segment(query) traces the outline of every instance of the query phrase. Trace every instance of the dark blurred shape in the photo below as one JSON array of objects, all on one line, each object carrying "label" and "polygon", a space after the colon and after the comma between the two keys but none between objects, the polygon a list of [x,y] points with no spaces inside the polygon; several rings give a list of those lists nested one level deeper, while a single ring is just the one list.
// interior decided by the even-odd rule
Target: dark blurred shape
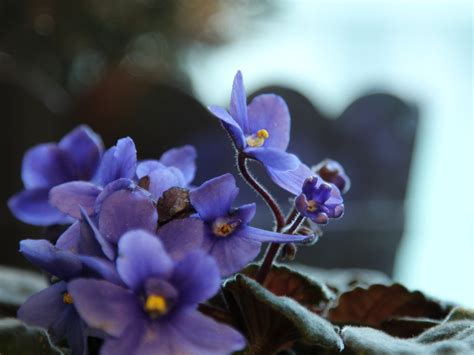
[{"label": "dark blurred shape", "polygon": [[224,2],[216,0],[194,0],[190,1],[158,0],[117,1],[107,0],[79,0],[71,2],[56,0],[2,0],[0,4],[0,50],[11,55],[26,66],[40,72],[76,95],[88,92],[110,68],[120,67],[136,76],[143,76],[152,82],[167,79],[182,86],[188,85],[186,76],[182,70],[180,56],[195,45],[215,47],[228,42],[252,28],[253,19],[270,15],[279,8],[269,0]]},{"label": "dark blurred shape", "polygon": [[[135,140],[141,158],[158,158],[165,149],[186,144],[194,144],[198,151],[198,169],[195,184],[227,172],[235,173],[232,149],[218,123],[193,96],[192,84],[181,67],[183,53],[197,45],[213,49],[254,28],[251,19],[270,15],[280,8],[270,0],[225,2],[215,0],[177,1],[168,0],[112,1],[86,0],[67,2],[54,0],[24,1],[5,0],[0,3],[0,106],[4,135],[1,143],[5,153],[0,208],[0,229],[3,244],[0,263],[27,265],[16,251],[19,239],[47,237],[56,232],[26,226],[14,220],[6,206],[7,199],[22,188],[20,178],[21,158],[28,148],[41,142],[56,141],[77,124],[86,123],[103,136],[107,147],[123,136],[130,136]],[[325,234],[314,247],[300,247],[296,260],[324,267],[353,267],[375,268],[391,274],[395,252],[404,228],[403,207],[418,115],[416,108],[389,94],[371,94],[358,99],[346,109],[338,119],[330,119],[305,97],[296,91],[270,86],[258,92],[276,92],[287,100],[293,120],[290,151],[297,154],[310,166],[328,157],[341,162],[352,181],[352,188],[346,196],[346,216],[341,220],[330,223]],[[238,202],[260,201],[257,225],[271,227],[271,215],[251,189],[243,189]],[[273,190],[280,201],[287,201],[288,195],[276,189],[259,167],[255,166],[263,182]]]},{"label": "dark blurred shape", "polygon": [[345,197],[345,215],[341,220],[333,221],[324,229],[325,233],[316,246],[309,248],[300,248],[297,257],[298,262],[330,268],[359,267],[375,269],[391,275],[396,251],[404,230],[404,204],[418,120],[418,111],[416,107],[392,95],[384,93],[373,93],[361,97],[348,106],[338,118],[327,117],[302,95],[294,91],[279,87],[268,87],[257,92],[274,92],[282,96],[287,101],[292,117],[292,138],[289,151],[294,152],[309,166],[328,157],[341,163],[351,180],[351,188]]}]

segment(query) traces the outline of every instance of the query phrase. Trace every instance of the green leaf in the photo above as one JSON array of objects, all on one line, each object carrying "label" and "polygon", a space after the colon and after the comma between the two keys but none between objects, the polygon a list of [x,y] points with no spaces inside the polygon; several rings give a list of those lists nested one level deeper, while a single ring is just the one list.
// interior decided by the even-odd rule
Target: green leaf
[{"label": "green leaf", "polygon": [[[302,273],[283,265],[273,265],[265,280],[263,286],[277,296],[285,296],[293,299],[307,308],[312,311],[319,313],[325,309],[335,296],[325,285],[313,279]],[[240,273],[253,279],[255,279],[260,266],[257,264],[251,264],[244,269]]]},{"label": "green leaf", "polygon": [[454,321],[444,323],[429,329],[417,337],[409,339],[402,339],[394,337],[375,329],[367,327],[355,327],[349,326],[342,329],[342,337],[347,350],[351,350],[357,354],[371,355],[392,354],[469,354],[474,352],[474,321]]},{"label": "green leaf", "polygon": [[54,346],[45,330],[41,328],[33,327],[29,327],[20,322],[19,320],[11,318],[0,319],[0,354],[29,355],[61,355],[65,353],[58,348]]},{"label": "green leaf", "polygon": [[0,315],[5,316],[16,316],[17,309],[33,294],[38,292],[47,287],[46,278],[41,274],[8,267],[0,266]]},{"label": "green leaf", "polygon": [[281,349],[288,348],[297,340],[309,345],[333,349],[340,351],[344,347],[341,339],[331,324],[324,319],[313,313],[291,298],[278,296],[263,287],[255,281],[243,275],[239,274],[225,283],[224,290],[230,310],[237,319],[241,329],[246,335],[249,343],[246,354],[259,355],[269,355]]}]

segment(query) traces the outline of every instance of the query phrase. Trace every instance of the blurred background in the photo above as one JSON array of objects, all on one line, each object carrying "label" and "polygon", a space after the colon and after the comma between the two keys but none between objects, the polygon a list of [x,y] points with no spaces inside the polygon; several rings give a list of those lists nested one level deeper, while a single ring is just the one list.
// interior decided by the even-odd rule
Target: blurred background
[{"label": "blurred background", "polygon": [[[352,179],[352,188],[346,196],[346,216],[329,224],[322,239],[313,247],[300,249],[295,261],[324,268],[368,268],[383,271],[411,288],[474,307],[474,187],[474,153],[472,3],[468,1],[417,1],[321,0],[315,1],[119,0],[78,0],[71,3],[57,0],[0,0],[0,114],[3,130],[2,202],[22,188],[20,177],[21,158],[26,149],[38,143],[57,140],[79,123],[86,123],[101,135],[108,147],[127,134],[135,140],[141,158],[158,158],[166,148],[191,143],[199,150],[197,184],[227,171],[235,172],[231,148],[215,119],[205,109],[208,104],[228,105],[233,75],[242,69],[249,96],[268,91],[280,94],[288,102],[293,122],[290,149],[311,166],[328,156],[341,162]],[[17,252],[19,239],[52,233],[16,222],[4,203],[0,205],[2,243],[0,264],[30,267]],[[257,224],[271,227],[270,216],[261,202]],[[255,200],[255,194],[241,183],[243,203]],[[284,206],[288,208],[288,195],[273,189]],[[258,166],[254,167],[264,183],[270,184]]]}]

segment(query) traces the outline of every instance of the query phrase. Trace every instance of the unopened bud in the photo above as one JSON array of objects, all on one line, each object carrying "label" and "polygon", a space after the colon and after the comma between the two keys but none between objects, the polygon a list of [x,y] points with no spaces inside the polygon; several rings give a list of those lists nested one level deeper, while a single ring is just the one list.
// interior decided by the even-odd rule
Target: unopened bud
[{"label": "unopened bud", "polygon": [[350,179],[346,174],[341,164],[334,160],[330,159],[325,159],[315,166],[312,167],[312,171],[319,175],[322,179],[335,185],[342,193],[346,193],[350,187]]},{"label": "unopened bud", "polygon": [[297,251],[297,246],[293,243],[288,243],[283,246],[280,256],[281,254],[281,259],[289,261],[293,261],[295,259]]}]

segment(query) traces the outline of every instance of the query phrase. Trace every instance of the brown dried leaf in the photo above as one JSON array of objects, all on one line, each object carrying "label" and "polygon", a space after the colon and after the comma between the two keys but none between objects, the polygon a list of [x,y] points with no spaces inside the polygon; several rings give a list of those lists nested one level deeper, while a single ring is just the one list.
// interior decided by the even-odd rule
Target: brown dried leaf
[{"label": "brown dried leaf", "polygon": [[390,286],[382,285],[372,285],[367,289],[358,287],[341,295],[336,306],[329,310],[328,314],[328,318],[331,322],[339,324],[364,325],[382,329],[384,321],[395,318],[400,317],[427,318],[432,319],[442,319],[447,315],[449,311],[448,307],[428,298],[418,291],[410,292],[403,286],[399,284],[394,284]]}]

